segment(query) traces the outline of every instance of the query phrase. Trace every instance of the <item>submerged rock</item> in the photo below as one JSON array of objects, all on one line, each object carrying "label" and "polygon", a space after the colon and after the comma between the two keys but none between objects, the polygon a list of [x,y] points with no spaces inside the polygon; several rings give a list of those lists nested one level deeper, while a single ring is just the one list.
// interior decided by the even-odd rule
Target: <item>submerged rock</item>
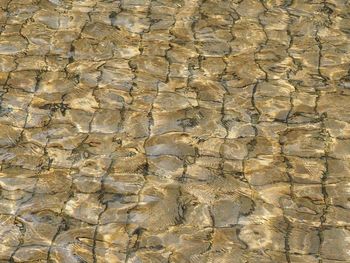
[{"label": "submerged rock", "polygon": [[350,86],[349,5],[347,1],[167,0],[111,0],[107,1],[89,0],[0,0],[0,262],[115,263],[212,263],[275,262],[312,263],[349,262],[350,219]]}]

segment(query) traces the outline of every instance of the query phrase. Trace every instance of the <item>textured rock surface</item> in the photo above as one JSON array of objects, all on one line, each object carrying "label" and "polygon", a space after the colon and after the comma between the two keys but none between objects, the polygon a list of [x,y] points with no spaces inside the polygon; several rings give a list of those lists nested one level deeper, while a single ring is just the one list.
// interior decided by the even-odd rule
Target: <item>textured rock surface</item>
[{"label": "textured rock surface", "polygon": [[304,262],[317,263],[350,262],[350,2],[345,0],[270,0],[79,0],[0,0],[0,252],[0,262],[103,263],[156,263],[248,263]]}]

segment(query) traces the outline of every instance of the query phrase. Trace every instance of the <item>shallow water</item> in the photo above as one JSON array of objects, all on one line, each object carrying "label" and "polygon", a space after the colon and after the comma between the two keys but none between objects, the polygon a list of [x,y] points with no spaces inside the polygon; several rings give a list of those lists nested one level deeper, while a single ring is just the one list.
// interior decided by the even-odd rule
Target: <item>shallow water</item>
[{"label": "shallow water", "polygon": [[1,87],[0,130],[1,188],[0,211],[0,262],[54,262],[205,263],[263,263],[267,262],[312,263],[350,262],[350,2],[345,0],[260,0],[118,0],[0,0],[0,77]]}]

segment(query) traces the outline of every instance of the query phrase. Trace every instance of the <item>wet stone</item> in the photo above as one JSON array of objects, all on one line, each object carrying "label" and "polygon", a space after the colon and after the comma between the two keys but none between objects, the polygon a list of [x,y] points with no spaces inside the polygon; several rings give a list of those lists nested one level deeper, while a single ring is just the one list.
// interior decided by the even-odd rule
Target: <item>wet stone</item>
[{"label": "wet stone", "polygon": [[14,55],[25,50],[27,46],[27,42],[26,41],[23,37],[17,36],[8,36],[6,37],[0,37],[0,54],[5,55]]},{"label": "wet stone", "polygon": [[0,0],[0,262],[6,262],[173,263],[184,262],[232,263],[255,262],[320,263],[349,262],[350,175],[349,54],[349,5],[344,1],[263,1],[132,0],[128,1]]},{"label": "wet stone", "polygon": [[111,133],[116,132],[118,131],[120,120],[121,122],[121,116],[119,111],[115,110],[107,110],[104,109],[97,111],[94,116],[94,118],[91,124],[91,132]]},{"label": "wet stone", "polygon": [[306,157],[308,156],[313,157],[319,157],[323,155],[325,146],[321,136],[320,131],[311,131],[295,130],[290,132],[285,136],[284,151],[287,155],[292,155]]},{"label": "wet stone", "polygon": [[[103,210],[103,205],[98,202],[98,196],[95,194],[77,194],[76,196],[67,202],[67,206],[65,208],[65,213],[75,218],[83,221],[89,223],[96,224],[98,221],[98,216]],[[94,209],[94,213],[91,213],[90,209]]]},{"label": "wet stone", "polygon": [[[348,256],[348,251],[347,249],[349,241],[349,231],[344,229],[338,229],[334,228],[325,231],[325,245],[322,249],[321,251],[324,256],[329,259],[342,261],[347,260]],[[336,251],[335,253],[334,246],[337,247]]]}]

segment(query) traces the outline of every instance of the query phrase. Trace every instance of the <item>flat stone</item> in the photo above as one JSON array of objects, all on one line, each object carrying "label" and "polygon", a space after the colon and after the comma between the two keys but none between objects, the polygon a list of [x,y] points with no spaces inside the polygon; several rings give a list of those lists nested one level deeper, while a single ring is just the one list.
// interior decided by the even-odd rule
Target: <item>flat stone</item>
[{"label": "flat stone", "polygon": [[324,246],[322,246],[321,254],[328,258],[335,260],[339,260],[342,261],[347,260],[348,256],[349,234],[350,234],[348,230],[342,229],[332,228],[334,229],[329,229],[324,231]]},{"label": "flat stone", "polygon": [[117,110],[100,110],[95,113],[93,120],[91,124],[91,131],[94,132],[111,133],[115,132],[119,130],[119,124],[121,121],[121,116],[119,111]]},{"label": "flat stone", "polygon": [[5,37],[1,37],[0,40],[0,54],[5,55],[12,55],[16,54],[25,50],[27,46],[27,42],[23,37],[19,36],[9,36]]},{"label": "flat stone", "polygon": [[213,214],[215,222],[216,227],[227,227],[232,226],[238,223],[240,205],[239,203],[234,201],[235,200],[220,200],[214,204],[213,210]]},{"label": "flat stone", "polygon": [[70,216],[88,223],[94,224],[98,224],[99,213],[103,212],[104,206],[98,202],[98,196],[95,194],[86,194],[80,193],[82,194],[78,194],[68,201],[67,204],[65,208],[65,213]]},{"label": "flat stone", "polygon": [[0,262],[93,262],[228,263],[257,262],[330,263],[349,262],[350,174],[350,97],[349,3],[343,1],[299,1],[131,0],[126,1],[0,0]]},{"label": "flat stone", "polygon": [[324,143],[322,139],[319,131],[313,131],[305,132],[301,130],[295,130],[287,133],[284,139],[285,140],[284,147],[284,152],[289,155],[293,155],[298,156],[305,157],[309,156],[314,157],[321,157],[324,153]]},{"label": "flat stone", "polygon": [[192,145],[191,139],[186,134],[178,133],[170,133],[157,137],[153,137],[148,140],[146,144],[145,149],[148,155],[155,155],[153,156],[162,155],[174,155],[179,157],[183,157],[187,155],[194,155],[195,151]]}]

